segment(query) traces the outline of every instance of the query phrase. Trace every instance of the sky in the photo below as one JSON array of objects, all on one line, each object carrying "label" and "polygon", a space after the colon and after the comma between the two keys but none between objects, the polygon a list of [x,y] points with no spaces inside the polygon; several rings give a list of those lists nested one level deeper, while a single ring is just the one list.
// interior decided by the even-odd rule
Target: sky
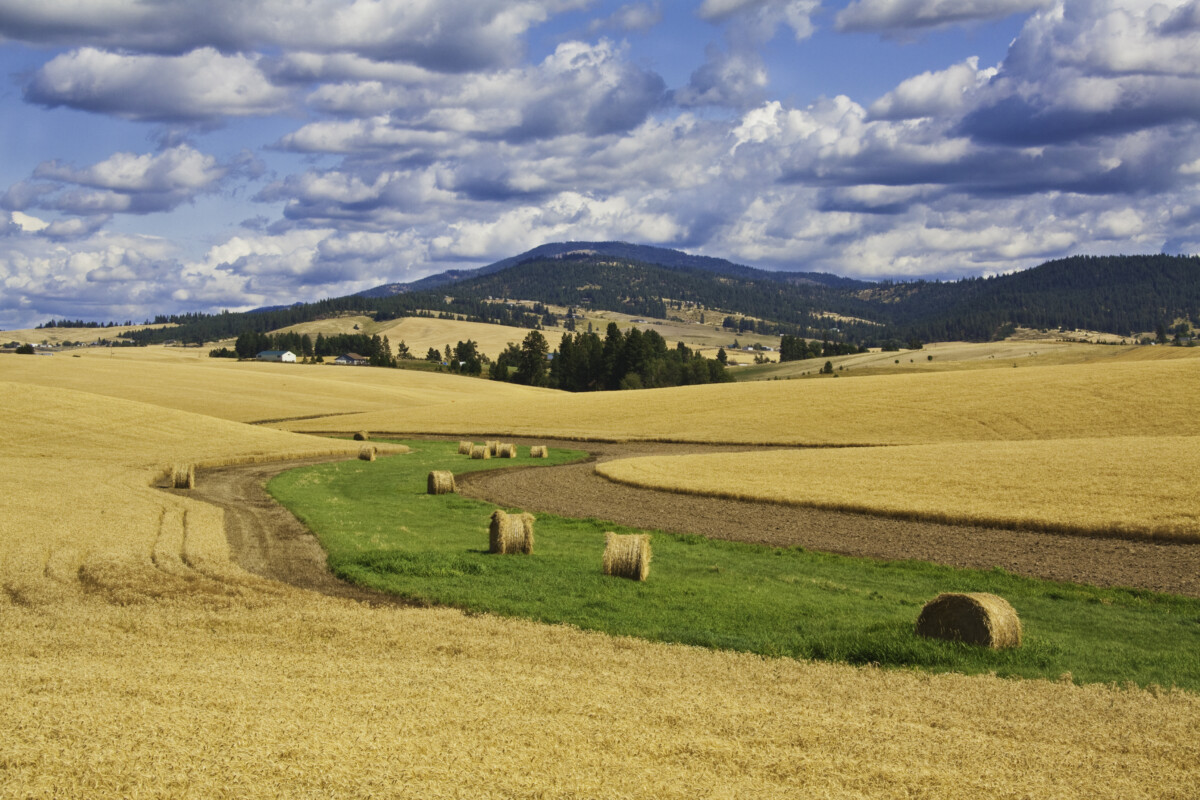
[{"label": "sky", "polygon": [[53,318],[140,321],[161,313],[233,310],[331,297],[456,268],[478,267],[553,241],[616,240],[671,247],[769,269],[820,271],[868,279],[944,279],[1009,272],[1072,254],[1200,253],[1200,2],[993,0],[117,0],[0,0],[0,278],[0,330],[27,327]]}]

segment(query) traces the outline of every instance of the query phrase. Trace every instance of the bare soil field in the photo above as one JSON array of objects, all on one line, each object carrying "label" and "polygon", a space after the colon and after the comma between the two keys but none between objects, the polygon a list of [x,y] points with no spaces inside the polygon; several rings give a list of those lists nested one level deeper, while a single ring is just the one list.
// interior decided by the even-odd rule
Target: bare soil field
[{"label": "bare soil field", "polygon": [[[1034,577],[1109,586],[1125,586],[1200,597],[1200,545],[1124,541],[984,527],[938,524],[718,498],[685,495],[615,484],[595,474],[592,462],[549,468],[525,468],[475,473],[459,478],[460,494],[507,506],[574,517],[596,517],[626,525],[776,546],[796,546],[853,556],[887,559],[914,559],[967,568],[999,568]],[[564,443],[560,446],[585,447],[599,460],[655,455],[721,451],[717,447],[652,443],[602,444]]]}]

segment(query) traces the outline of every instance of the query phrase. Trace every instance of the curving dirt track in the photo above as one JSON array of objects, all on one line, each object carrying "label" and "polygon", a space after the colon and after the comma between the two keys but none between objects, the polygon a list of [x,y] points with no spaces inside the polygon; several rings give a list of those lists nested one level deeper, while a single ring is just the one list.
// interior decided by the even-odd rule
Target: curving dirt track
[{"label": "curving dirt track", "polygon": [[[968,568],[998,567],[1028,576],[1109,586],[1126,586],[1200,597],[1200,545],[1155,543],[1079,537],[971,526],[953,526],[760,503],[683,495],[618,485],[595,475],[591,461],[558,467],[514,468],[462,475],[458,477],[459,493],[508,507],[575,517],[593,517],[631,526],[778,546],[796,546],[848,555],[889,559],[915,559]],[[252,573],[330,595],[377,604],[399,604],[396,599],[344,583],[327,572],[325,554],[305,526],[264,492],[268,478],[293,467],[337,459],[322,458],[204,470],[189,495],[224,508],[227,536],[234,561]],[[748,448],[646,443],[626,444],[549,442],[553,446],[590,450],[597,460],[661,453],[707,452]]]},{"label": "curving dirt track", "polygon": [[196,486],[187,496],[217,505],[224,510],[226,535],[234,562],[247,571],[261,576],[332,596],[353,599],[375,605],[412,605],[395,597],[354,586],[338,579],[327,570],[325,552],[306,526],[265,491],[266,482],[276,474],[296,467],[345,459],[345,455],[205,469],[198,471]]},{"label": "curving dirt track", "polygon": [[[505,506],[575,517],[594,517],[632,526],[777,546],[793,546],[848,555],[886,559],[914,559],[967,568],[1000,568],[1027,576],[1100,585],[1133,587],[1200,597],[1200,545],[1159,543],[1083,537],[1026,531],[917,522],[875,516],[679,494],[615,484],[595,474],[591,462],[551,468],[530,468],[474,473],[459,477],[459,493]],[[559,446],[589,449],[598,460],[657,454],[749,449],[646,443],[602,444],[561,442]]]}]

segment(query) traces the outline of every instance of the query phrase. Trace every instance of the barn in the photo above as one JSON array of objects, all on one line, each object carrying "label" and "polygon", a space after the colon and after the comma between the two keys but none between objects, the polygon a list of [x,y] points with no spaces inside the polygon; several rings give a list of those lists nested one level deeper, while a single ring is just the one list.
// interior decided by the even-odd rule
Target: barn
[{"label": "barn", "polygon": [[296,355],[290,351],[266,350],[268,351],[262,351],[257,354],[256,359],[260,361],[264,361],[296,363]]}]

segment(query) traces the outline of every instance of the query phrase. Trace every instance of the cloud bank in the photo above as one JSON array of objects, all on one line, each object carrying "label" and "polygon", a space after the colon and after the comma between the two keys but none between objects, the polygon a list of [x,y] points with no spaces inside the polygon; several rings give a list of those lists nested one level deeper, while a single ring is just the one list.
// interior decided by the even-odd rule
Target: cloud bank
[{"label": "cloud bank", "polygon": [[[135,2],[25,4],[0,0],[0,34],[11,41],[60,47],[26,77],[23,97],[30,110],[66,109],[184,133],[88,159],[64,156],[30,164],[26,176],[0,189],[0,323],[110,308],[102,317],[145,316],[132,311],[239,308],[340,294],[457,266],[477,266],[556,239],[617,239],[680,247],[768,267],[820,270],[865,277],[954,276],[1004,272],[1072,253],[1196,252],[1200,241],[1200,2],[856,0],[834,15],[805,0],[706,0],[689,13],[709,35],[676,85],[669,85],[641,45],[667,27],[668,4],[568,2],[226,2],[149,7]],[[1026,18],[1002,58],[957,57],[928,70],[899,76],[877,97],[837,93],[800,99],[778,97],[765,48],[805,48],[818,37],[871,36],[919,43],[922,34],[1016,15]],[[201,253],[162,238],[116,232],[119,221],[185,214],[197,204],[235,196],[259,209],[244,227],[213,232]],[[207,146],[222,125],[253,132],[268,121],[273,134],[238,148]],[[572,34],[527,58],[529,36],[561,15]]]}]

